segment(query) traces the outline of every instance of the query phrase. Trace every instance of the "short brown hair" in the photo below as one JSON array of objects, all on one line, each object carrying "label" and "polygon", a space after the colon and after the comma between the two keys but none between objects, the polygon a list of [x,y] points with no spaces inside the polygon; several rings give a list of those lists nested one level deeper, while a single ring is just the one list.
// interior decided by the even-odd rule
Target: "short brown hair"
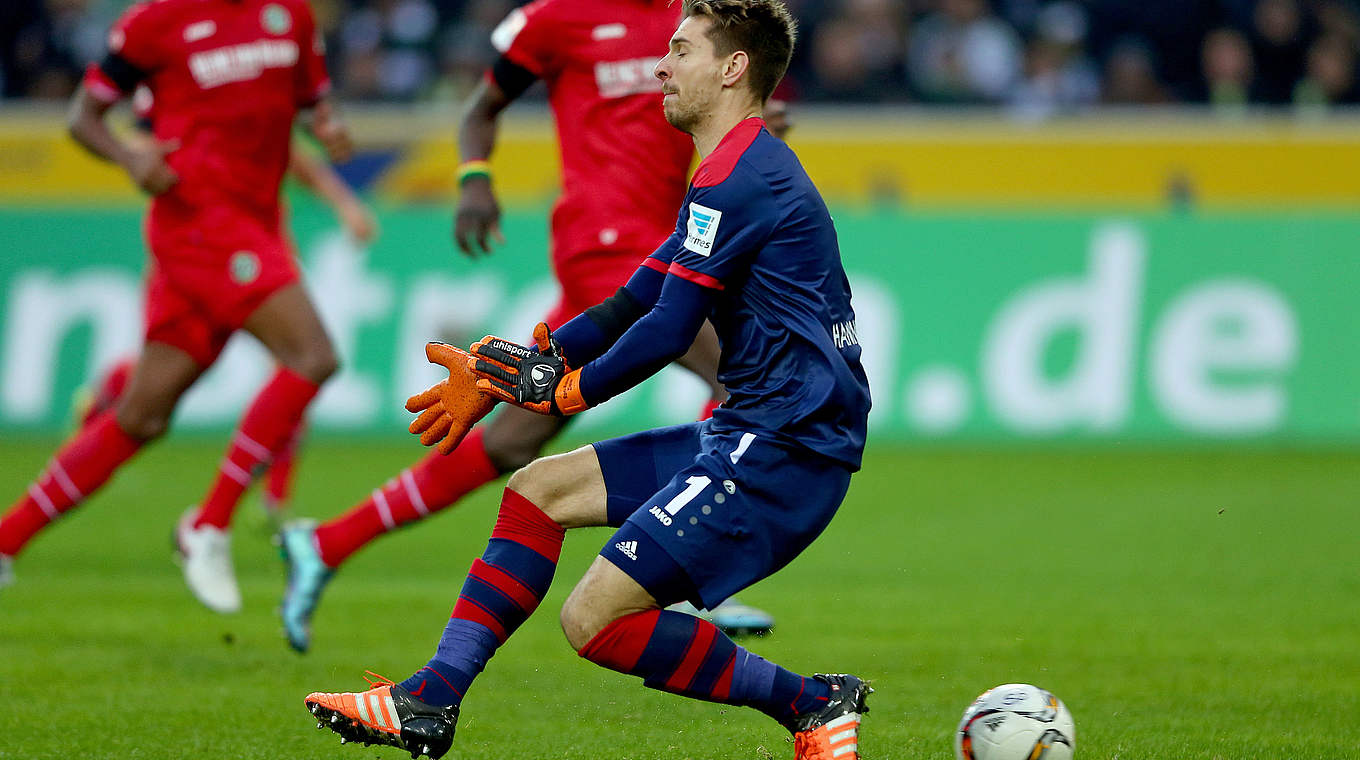
[{"label": "short brown hair", "polygon": [[719,55],[727,55],[740,50],[746,52],[750,59],[748,74],[751,89],[763,103],[769,99],[788,67],[796,37],[796,23],[781,0],[683,0],[684,17],[704,17],[712,22],[708,35]]}]

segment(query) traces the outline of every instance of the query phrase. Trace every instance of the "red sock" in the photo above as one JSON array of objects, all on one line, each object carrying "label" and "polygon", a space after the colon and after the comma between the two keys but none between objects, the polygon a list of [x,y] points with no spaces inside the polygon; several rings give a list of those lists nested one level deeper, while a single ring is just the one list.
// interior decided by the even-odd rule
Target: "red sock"
[{"label": "red sock", "polygon": [[274,456],[269,468],[264,485],[264,494],[266,506],[274,510],[281,509],[289,500],[296,456],[302,439],[305,435],[306,425],[305,420],[300,422],[280,451]]},{"label": "red sock", "polygon": [[58,451],[24,496],[19,499],[0,521],[0,554],[14,556],[39,531],[63,513],[77,505],[106,482],[121,464],[130,458],[143,443],[131,437],[117,425],[114,413],[110,410],[92,419],[73,435]]},{"label": "red sock", "polygon": [[308,405],[320,388],[317,384],[282,366],[258,394],[245,414],[222,462],[217,478],[202,506],[193,526],[197,528],[208,525],[221,529],[227,529],[237,503],[257,472],[286,444],[290,435],[298,426]]},{"label": "red sock", "polygon": [[498,477],[500,473],[487,456],[484,448],[482,429],[472,430],[453,452],[446,456],[433,451],[415,465],[403,471],[346,513],[318,527],[315,539],[321,558],[329,567],[336,567],[354,552],[378,536],[452,505],[468,493]]},{"label": "red sock", "polygon": [[97,382],[89,401],[89,406],[81,418],[80,425],[87,425],[105,411],[115,408],[125,391],[136,364],[136,357],[129,357],[120,360],[110,367]]}]

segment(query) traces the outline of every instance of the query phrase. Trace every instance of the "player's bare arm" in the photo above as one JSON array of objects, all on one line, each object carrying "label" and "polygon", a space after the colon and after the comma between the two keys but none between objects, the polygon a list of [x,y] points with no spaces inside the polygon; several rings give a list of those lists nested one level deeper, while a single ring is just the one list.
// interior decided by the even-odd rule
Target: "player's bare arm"
[{"label": "player's bare arm", "polygon": [[378,232],[376,219],[362,201],[328,163],[309,153],[303,148],[295,144],[289,158],[288,171],[291,176],[328,204],[347,233],[355,240],[362,243],[370,242]]},{"label": "player's bare arm", "polygon": [[326,152],[330,162],[337,163],[347,161],[353,154],[353,142],[347,126],[340,117],[333,103],[327,98],[322,98],[315,103],[306,117],[306,122],[309,130]]},{"label": "player's bare arm", "polygon": [[106,122],[107,112],[113,104],[97,98],[82,84],[73,97],[68,115],[68,131],[79,144],[95,156],[121,166],[137,186],[149,195],[159,195],[167,191],[178,182],[178,175],[166,162],[165,157],[180,147],[178,141],[161,141],[155,140],[127,141],[115,135]]},{"label": "player's bare arm", "polygon": [[[473,171],[459,177],[460,190],[454,225],[454,236],[457,248],[469,257],[490,253],[489,236],[501,244],[506,243],[500,228],[500,208],[491,183],[489,173]],[[495,146],[499,114],[512,100],[491,77],[483,79],[471,96],[469,106],[460,125],[458,136],[459,155],[463,166],[473,166],[488,159]]]}]

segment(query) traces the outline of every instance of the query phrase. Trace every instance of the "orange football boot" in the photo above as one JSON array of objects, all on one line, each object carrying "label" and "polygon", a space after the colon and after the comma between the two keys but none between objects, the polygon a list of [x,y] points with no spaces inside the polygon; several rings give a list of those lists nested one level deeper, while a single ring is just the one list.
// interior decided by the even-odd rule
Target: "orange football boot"
[{"label": "orange football boot", "polygon": [[329,728],[341,736],[341,743],[355,742],[393,746],[408,751],[414,759],[423,754],[434,760],[443,756],[451,746],[458,716],[458,707],[454,705],[439,707],[422,702],[400,686],[369,671],[366,677],[372,688],[360,693],[311,693],[305,699],[305,704],[318,721],[317,728]]},{"label": "orange football boot", "polygon": [[830,685],[831,694],[826,706],[819,711],[802,716],[785,725],[794,733],[795,760],[858,760],[858,731],[862,715],[868,712],[866,701],[869,694],[873,692],[866,682],[856,676],[843,674],[817,674],[813,677]]}]

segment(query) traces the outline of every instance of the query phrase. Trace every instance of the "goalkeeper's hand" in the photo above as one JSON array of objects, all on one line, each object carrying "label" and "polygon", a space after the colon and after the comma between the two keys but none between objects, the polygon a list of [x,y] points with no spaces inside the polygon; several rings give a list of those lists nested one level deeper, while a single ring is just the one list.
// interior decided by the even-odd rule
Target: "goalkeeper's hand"
[{"label": "goalkeeper's hand", "polygon": [[409,412],[418,412],[419,416],[410,424],[409,431],[420,436],[421,443],[428,446],[438,443],[438,450],[446,455],[453,451],[473,426],[491,411],[497,400],[477,388],[477,377],[469,368],[470,354],[454,346],[439,342],[431,342],[426,344],[426,355],[430,362],[442,365],[449,370],[449,378],[407,400],[405,407]]},{"label": "goalkeeper's hand", "polygon": [[534,331],[537,351],[494,336],[488,336],[470,346],[472,355],[466,366],[478,376],[476,387],[488,395],[541,414],[570,415],[584,410],[587,405],[580,393],[579,370],[572,371],[568,366],[560,345],[554,340],[547,325],[539,322]]}]

